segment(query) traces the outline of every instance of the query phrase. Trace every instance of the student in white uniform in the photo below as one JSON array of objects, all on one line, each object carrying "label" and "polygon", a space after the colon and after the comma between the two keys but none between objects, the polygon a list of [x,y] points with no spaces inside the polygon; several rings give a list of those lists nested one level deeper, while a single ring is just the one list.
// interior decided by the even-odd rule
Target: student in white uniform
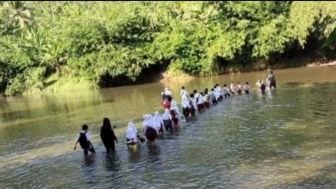
[{"label": "student in white uniform", "polygon": [[187,95],[185,96],[189,97],[189,95],[187,91],[183,85],[181,88],[180,95],[182,99],[183,95]]},{"label": "student in white uniform", "polygon": [[137,128],[136,128],[134,123],[132,122],[134,121],[130,121],[128,124],[126,135],[126,144],[129,145],[133,145],[138,143],[138,135]]},{"label": "student in white uniform", "polygon": [[162,116],[163,121],[165,129],[168,132],[172,132],[173,130],[172,122],[172,118],[169,110],[167,109],[165,109],[164,114]]},{"label": "student in white uniform", "polygon": [[226,98],[230,97],[229,89],[225,83],[223,87],[223,92],[224,98]]},{"label": "student in white uniform", "polygon": [[204,92],[203,99],[204,103],[204,107],[206,108],[210,108],[210,95],[207,88],[206,88]]},{"label": "student in white uniform", "polygon": [[182,97],[181,105],[182,107],[182,113],[185,119],[187,119],[189,116],[191,109],[190,101],[189,97],[185,94],[183,94]]},{"label": "student in white uniform", "polygon": [[197,104],[198,110],[200,112],[202,112],[204,109],[204,103],[203,92],[199,93]]},{"label": "student in white uniform", "polygon": [[194,116],[195,114],[196,109],[197,111],[197,105],[194,95],[194,93],[192,93],[191,92],[189,101],[190,107],[190,112],[191,116]]},{"label": "student in white uniform", "polygon": [[216,97],[215,94],[214,88],[212,88],[210,94],[210,101],[212,105],[216,105],[217,103]]},{"label": "student in white uniform", "polygon": [[233,83],[231,83],[230,88],[229,87],[231,95],[234,95],[236,91]]},{"label": "student in white uniform", "polygon": [[249,84],[247,81],[243,87],[243,88],[245,94],[249,94],[250,93],[250,89]]},{"label": "student in white uniform", "polygon": [[144,132],[147,139],[150,143],[154,142],[158,136],[157,129],[156,131],[154,120],[152,115],[151,114],[147,114],[143,116],[143,125],[142,123],[143,132]]},{"label": "student in white uniform", "polygon": [[243,94],[242,93],[242,86],[239,81],[237,84],[237,86],[236,90],[239,95]]},{"label": "student in white uniform", "polygon": [[222,96],[222,91],[220,86],[218,85],[220,84],[216,84],[216,87],[214,88],[216,99],[217,101],[221,101],[223,97]]}]

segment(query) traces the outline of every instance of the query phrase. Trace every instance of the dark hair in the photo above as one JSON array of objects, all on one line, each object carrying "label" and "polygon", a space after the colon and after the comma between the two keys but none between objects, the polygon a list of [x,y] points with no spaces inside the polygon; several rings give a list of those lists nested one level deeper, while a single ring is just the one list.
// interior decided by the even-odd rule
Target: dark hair
[{"label": "dark hair", "polygon": [[192,91],[195,93],[197,93],[197,90],[195,89]]},{"label": "dark hair", "polygon": [[246,84],[249,84],[247,81]]},{"label": "dark hair", "polygon": [[111,126],[111,124],[109,119],[105,117],[103,120],[103,127],[109,128],[113,128]]},{"label": "dark hair", "polygon": [[193,92],[192,94],[191,92],[190,97],[193,98],[194,96]]},{"label": "dark hair", "polygon": [[224,84],[225,87],[228,85]]},{"label": "dark hair", "polygon": [[88,130],[88,126],[85,124],[82,125],[82,130]]},{"label": "dark hair", "polygon": [[183,86],[180,88],[185,89],[185,87]]}]

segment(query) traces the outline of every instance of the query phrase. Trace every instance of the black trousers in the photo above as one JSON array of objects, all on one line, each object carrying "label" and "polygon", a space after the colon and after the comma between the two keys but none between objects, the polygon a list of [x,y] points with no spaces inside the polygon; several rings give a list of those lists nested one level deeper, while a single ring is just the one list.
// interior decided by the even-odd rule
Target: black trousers
[{"label": "black trousers", "polygon": [[110,153],[111,151],[114,152],[115,152],[115,145],[114,141],[110,142],[103,142],[104,145],[106,149],[106,153]]},{"label": "black trousers", "polygon": [[172,121],[170,120],[163,120],[166,131],[171,132],[173,131],[172,125]]},{"label": "black trousers", "polygon": [[89,145],[91,146],[87,149],[83,149],[84,155],[88,155],[88,153],[89,151],[94,154],[95,154],[95,150],[92,144]]},{"label": "black trousers", "polygon": [[186,107],[188,108],[182,108],[182,110],[183,114],[186,119],[188,118],[190,112],[190,108]]}]

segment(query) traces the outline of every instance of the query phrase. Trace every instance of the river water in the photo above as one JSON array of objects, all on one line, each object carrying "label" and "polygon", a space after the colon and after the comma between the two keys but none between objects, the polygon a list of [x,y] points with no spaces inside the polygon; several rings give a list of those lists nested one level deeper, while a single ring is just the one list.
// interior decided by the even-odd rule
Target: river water
[{"label": "river water", "polygon": [[[255,89],[255,81],[265,78],[266,72],[255,72],[181,81],[172,81],[168,84],[155,83],[106,89],[97,91],[81,91],[52,95],[43,95],[0,99],[0,188],[336,188],[336,67],[317,67],[280,70],[275,71],[279,89],[265,95],[258,94]],[[222,84],[232,82],[249,81],[253,89],[252,94],[233,97],[196,116],[196,119],[181,125],[181,130],[177,133],[166,136],[150,146],[143,144],[137,152],[128,152],[124,140],[125,128],[128,120],[134,119],[140,128],[140,120],[143,114],[161,110],[160,101],[160,92],[168,85],[177,98],[181,86],[185,85],[188,90],[209,88],[217,83]],[[117,127],[116,131],[119,141],[116,154],[107,156],[98,135],[102,119],[106,115]],[[83,123],[88,123],[97,155],[85,158],[80,150],[72,151],[76,136]]]}]

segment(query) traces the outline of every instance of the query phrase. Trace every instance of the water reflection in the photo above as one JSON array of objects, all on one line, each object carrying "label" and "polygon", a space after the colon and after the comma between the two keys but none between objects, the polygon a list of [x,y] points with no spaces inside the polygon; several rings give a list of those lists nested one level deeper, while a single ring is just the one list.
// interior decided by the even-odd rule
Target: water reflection
[{"label": "water reflection", "polygon": [[83,156],[82,167],[82,175],[83,175],[81,180],[88,184],[92,185],[93,184],[97,183],[96,168],[97,168],[96,163],[96,154],[88,154],[90,155]]},{"label": "water reflection", "polygon": [[148,152],[148,160],[151,162],[156,162],[160,160],[160,146],[156,143],[154,144],[147,144]]},{"label": "water reflection", "polygon": [[116,172],[118,172],[120,169],[121,161],[118,154],[116,153],[108,153],[110,154],[106,154],[104,159],[103,162],[105,167],[107,171]]},{"label": "water reflection", "polygon": [[134,163],[139,162],[142,158],[142,149],[141,149],[144,144],[140,145],[142,144],[135,146],[133,146],[129,147],[128,150],[128,159],[130,163]]}]

